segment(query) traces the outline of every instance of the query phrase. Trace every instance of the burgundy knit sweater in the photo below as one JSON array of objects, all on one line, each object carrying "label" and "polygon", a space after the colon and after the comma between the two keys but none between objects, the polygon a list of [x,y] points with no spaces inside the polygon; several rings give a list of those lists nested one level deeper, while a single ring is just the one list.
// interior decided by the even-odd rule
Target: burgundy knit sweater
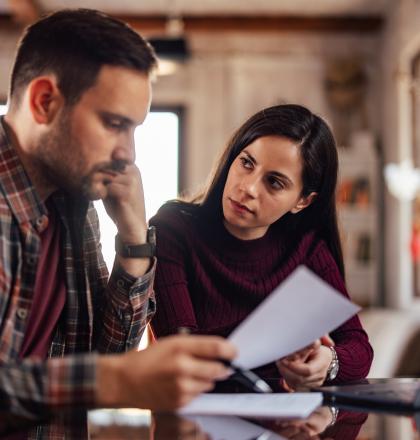
[{"label": "burgundy knit sweater", "polygon": [[[344,283],[336,264],[324,241],[315,239],[313,232],[306,234],[297,242],[292,251],[285,252],[282,238],[270,228],[262,238],[251,240],[240,240],[230,234],[221,221],[209,220],[198,207],[186,209],[182,204],[167,203],[150,222],[157,227],[157,254],[158,260],[155,285],[157,304],[157,312],[152,322],[153,331],[157,337],[173,334],[181,327],[189,327],[193,333],[226,336],[280,284],[299,265],[304,264],[348,298]],[[354,316],[330,334],[335,342],[340,365],[338,376],[334,382],[343,382],[367,377],[373,356],[373,351],[357,316]],[[264,368],[264,376],[279,375],[277,368]],[[264,339],[263,328],[260,339]]]}]

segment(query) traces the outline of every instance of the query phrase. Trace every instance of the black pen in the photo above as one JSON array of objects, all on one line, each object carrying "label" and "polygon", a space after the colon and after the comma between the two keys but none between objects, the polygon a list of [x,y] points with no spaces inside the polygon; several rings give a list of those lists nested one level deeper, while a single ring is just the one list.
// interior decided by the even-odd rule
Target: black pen
[{"label": "black pen", "polygon": [[239,382],[251,391],[255,393],[272,393],[273,391],[271,387],[262,379],[257,375],[250,370],[244,369],[235,365],[229,361],[224,359],[217,359],[222,363],[234,371],[233,379]]},{"label": "black pen", "polygon": [[[259,393],[272,393],[273,391],[269,385],[262,379],[257,375],[251,371],[239,367],[233,364],[228,360],[219,358],[218,361],[222,363],[229,368],[234,371],[234,379],[239,382],[252,392]],[[190,329],[187,327],[178,327],[178,334],[190,334]]]}]

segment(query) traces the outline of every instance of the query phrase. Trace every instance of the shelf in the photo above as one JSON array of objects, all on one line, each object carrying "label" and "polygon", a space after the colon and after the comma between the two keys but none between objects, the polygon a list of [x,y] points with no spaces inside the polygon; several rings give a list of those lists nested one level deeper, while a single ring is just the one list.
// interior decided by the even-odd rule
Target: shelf
[{"label": "shelf", "polygon": [[339,205],[337,209],[338,213],[338,217],[341,222],[345,224],[350,230],[354,230],[355,228],[360,229],[360,226],[370,229],[376,226],[377,218],[377,214],[373,207],[371,206],[364,208],[357,208],[353,206],[345,205]]},{"label": "shelf", "polygon": [[338,148],[339,160],[339,177],[337,191],[337,210],[340,228],[343,240],[343,247],[346,271],[346,283],[351,298],[359,304],[374,304],[377,295],[378,277],[377,247],[378,243],[378,216],[377,211],[378,181],[378,164],[374,146],[374,135],[370,132],[354,133],[351,146]]}]

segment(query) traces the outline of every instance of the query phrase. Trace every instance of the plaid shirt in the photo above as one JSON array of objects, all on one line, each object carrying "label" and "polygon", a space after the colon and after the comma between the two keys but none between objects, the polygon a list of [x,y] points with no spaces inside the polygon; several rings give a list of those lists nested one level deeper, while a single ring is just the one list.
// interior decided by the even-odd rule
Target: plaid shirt
[{"label": "plaid shirt", "polygon": [[[142,277],[134,278],[116,266],[108,280],[107,270],[100,250],[98,220],[93,204],[83,199],[71,198],[67,195],[56,193],[53,197],[62,225],[62,248],[67,296],[65,306],[54,336],[49,352],[49,359],[45,361],[33,359],[18,360],[30,312],[40,249],[39,233],[45,229],[48,223],[47,212],[30,181],[15,151],[8,140],[4,128],[0,123],[0,411],[36,419],[43,416],[53,409],[71,407],[90,407],[94,405],[96,353],[122,352],[137,347],[141,336],[155,309],[153,286],[155,266]],[[38,436],[44,438],[63,438],[58,426],[38,429]]]}]

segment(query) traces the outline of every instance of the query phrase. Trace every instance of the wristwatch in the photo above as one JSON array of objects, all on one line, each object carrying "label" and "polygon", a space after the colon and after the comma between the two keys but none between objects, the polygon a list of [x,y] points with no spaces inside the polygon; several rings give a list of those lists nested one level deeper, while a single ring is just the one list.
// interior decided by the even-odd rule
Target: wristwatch
[{"label": "wristwatch", "polygon": [[332,418],[331,422],[327,425],[326,429],[332,426],[336,423],[338,415],[339,409],[336,407],[332,405],[329,405],[328,407],[331,413]]},{"label": "wristwatch", "polygon": [[146,243],[140,244],[129,244],[122,242],[118,234],[116,235],[115,240],[115,250],[117,254],[123,257],[128,258],[150,258],[156,256],[156,230],[154,226],[150,226],[147,230],[147,236]]},{"label": "wristwatch", "polygon": [[329,366],[327,371],[327,375],[326,380],[330,381],[334,380],[337,376],[339,369],[339,364],[338,357],[335,348],[331,346],[328,348],[331,350],[332,354],[332,360]]}]

